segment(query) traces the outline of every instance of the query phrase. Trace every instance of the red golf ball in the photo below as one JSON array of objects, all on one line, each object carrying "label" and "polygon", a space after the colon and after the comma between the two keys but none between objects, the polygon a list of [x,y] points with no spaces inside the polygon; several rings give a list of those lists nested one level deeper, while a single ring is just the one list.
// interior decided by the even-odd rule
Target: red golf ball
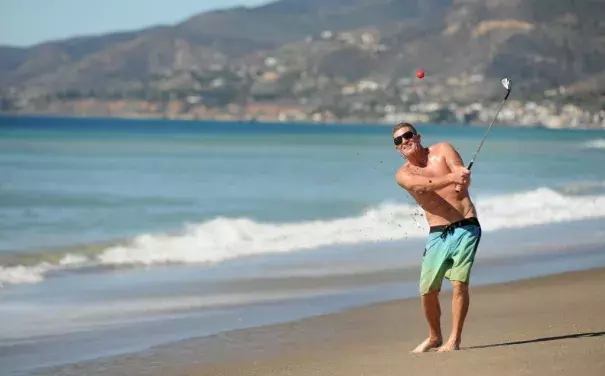
[{"label": "red golf ball", "polygon": [[425,72],[421,69],[419,69],[416,74],[417,78],[420,79],[424,78],[425,74]]}]

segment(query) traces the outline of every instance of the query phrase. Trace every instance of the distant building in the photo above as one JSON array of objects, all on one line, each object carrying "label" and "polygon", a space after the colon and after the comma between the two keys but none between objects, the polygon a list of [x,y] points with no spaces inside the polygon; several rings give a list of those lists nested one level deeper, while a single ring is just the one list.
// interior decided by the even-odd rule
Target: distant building
[{"label": "distant building", "polygon": [[267,57],[264,62],[264,64],[268,67],[272,67],[276,66],[278,62],[276,58],[272,57]]},{"label": "distant building", "polygon": [[270,71],[271,72],[266,72],[261,76],[262,80],[267,81],[274,81],[278,79],[280,77],[278,73]]},{"label": "distant building", "polygon": [[358,92],[356,86],[352,85],[344,85],[346,86],[342,87],[341,92],[343,95],[352,95]]},{"label": "distant building", "polygon": [[375,91],[379,89],[379,85],[377,82],[369,80],[360,80],[357,85],[357,89],[359,92],[370,91]]},{"label": "distant building", "polygon": [[374,35],[368,32],[364,32],[361,37],[361,39],[362,43],[367,45],[376,43],[376,39],[375,39]]},{"label": "distant building", "polygon": [[326,30],[321,33],[321,38],[325,40],[328,40],[332,38],[334,34],[333,33],[333,32],[329,30]]}]

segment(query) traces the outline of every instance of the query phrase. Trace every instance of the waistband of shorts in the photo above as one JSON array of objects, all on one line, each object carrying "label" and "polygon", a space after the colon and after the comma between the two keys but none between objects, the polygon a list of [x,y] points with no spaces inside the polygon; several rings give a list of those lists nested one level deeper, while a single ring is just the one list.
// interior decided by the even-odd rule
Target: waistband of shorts
[{"label": "waistband of shorts", "polygon": [[448,225],[442,225],[434,226],[430,227],[430,229],[429,233],[442,232],[447,229],[454,229],[460,227],[471,225],[475,225],[480,227],[480,224],[477,217],[472,217],[470,218],[466,218],[459,221],[454,222]]}]

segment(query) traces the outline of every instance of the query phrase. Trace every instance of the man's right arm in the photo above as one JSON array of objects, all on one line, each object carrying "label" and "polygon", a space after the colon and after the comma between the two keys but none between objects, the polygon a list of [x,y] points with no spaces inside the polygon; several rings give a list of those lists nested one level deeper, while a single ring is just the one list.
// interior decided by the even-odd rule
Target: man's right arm
[{"label": "man's right arm", "polygon": [[405,189],[412,192],[421,193],[438,190],[456,182],[456,177],[452,174],[436,177],[427,177],[415,174],[406,170],[402,169],[397,172],[396,179],[397,183]]}]

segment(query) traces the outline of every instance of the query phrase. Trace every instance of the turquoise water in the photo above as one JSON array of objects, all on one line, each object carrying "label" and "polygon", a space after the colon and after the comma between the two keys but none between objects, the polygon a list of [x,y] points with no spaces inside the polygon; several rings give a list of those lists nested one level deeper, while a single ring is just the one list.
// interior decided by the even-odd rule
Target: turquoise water
[{"label": "turquoise water", "polygon": [[[255,222],[281,223],[352,217],[386,202],[413,204],[393,181],[394,173],[402,161],[390,143],[390,126],[335,126],[104,120],[11,118],[0,122],[0,168],[3,178],[0,188],[0,252],[33,251],[118,240],[146,233],[182,230],[184,223],[202,223],[218,218],[247,218]],[[553,131],[540,129],[494,128],[474,167],[472,194],[478,197],[535,190],[542,187],[558,190],[594,189],[596,194],[604,192],[605,170],[599,163],[605,156],[605,148],[590,142],[605,141],[604,133],[580,131]],[[484,132],[484,128],[424,126],[421,130],[426,144],[442,140],[453,142],[467,163]]]},{"label": "turquoise water", "polygon": [[[115,120],[109,119],[0,118],[0,318],[5,324],[0,332],[6,355],[0,361],[16,369],[84,359],[110,353],[131,351],[150,345],[228,329],[299,317],[301,311],[315,314],[354,305],[413,293],[427,226],[416,205],[394,181],[394,174],[403,161],[392,145],[390,125],[326,125]],[[603,258],[585,249],[605,244],[605,132],[511,128],[493,128],[474,166],[472,193],[484,231],[480,250],[484,267],[477,271],[479,279],[501,278],[523,263],[525,276],[553,273],[568,269],[605,265]],[[420,125],[424,143],[450,141],[468,163],[485,131],[483,127]],[[72,350],[58,354],[48,337]],[[576,259],[549,258],[553,248]],[[126,330],[132,334],[119,343],[115,333]],[[28,356],[16,356],[25,340],[28,344]],[[149,329],[160,322],[165,332],[152,334]],[[313,309],[300,309],[313,300]]]}]

